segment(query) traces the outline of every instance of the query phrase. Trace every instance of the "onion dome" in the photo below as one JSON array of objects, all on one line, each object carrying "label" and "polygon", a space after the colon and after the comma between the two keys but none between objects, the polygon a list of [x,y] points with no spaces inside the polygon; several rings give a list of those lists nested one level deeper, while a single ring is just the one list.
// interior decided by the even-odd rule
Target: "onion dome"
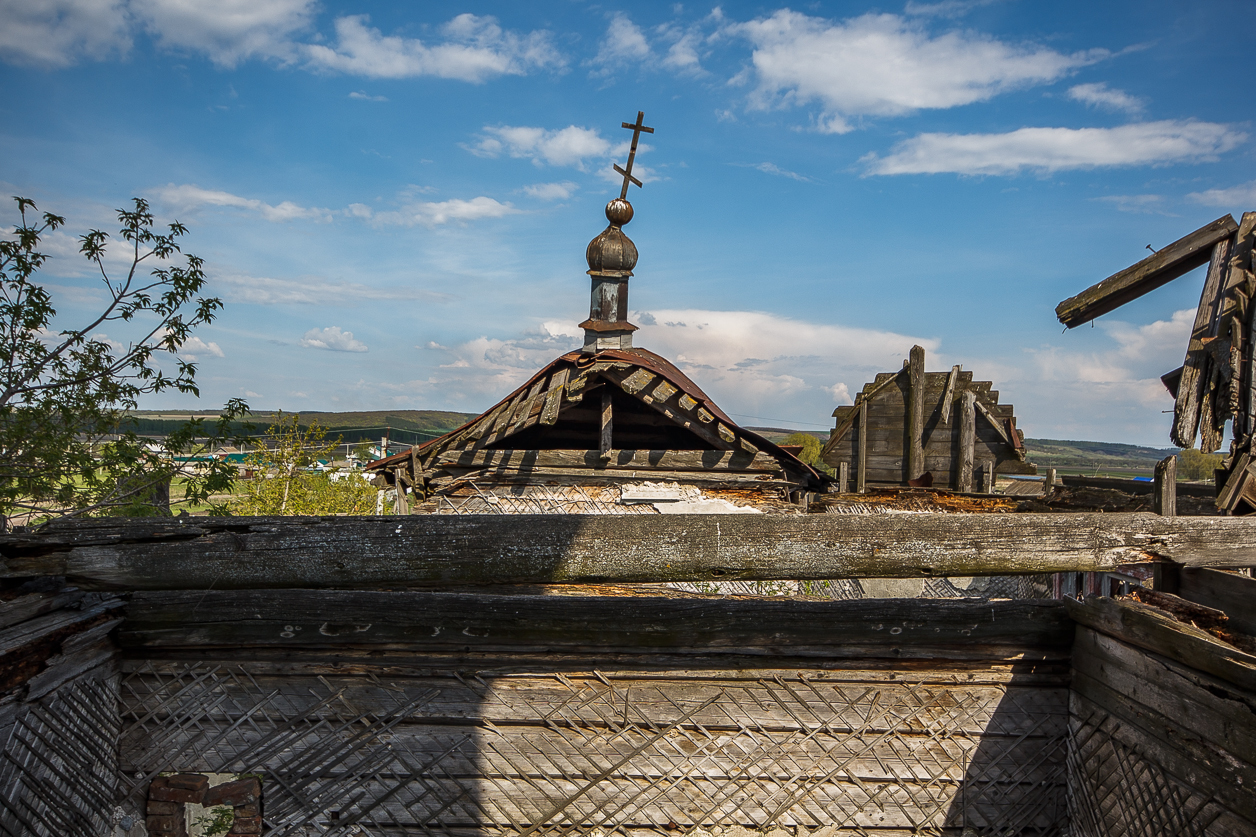
[{"label": "onion dome", "polygon": [[635,266],[638,258],[638,253],[634,243],[620,228],[631,220],[634,213],[632,206],[626,199],[616,198],[607,204],[605,213],[610,225],[589,243],[586,253],[586,258],[590,271],[605,272],[631,272]]}]

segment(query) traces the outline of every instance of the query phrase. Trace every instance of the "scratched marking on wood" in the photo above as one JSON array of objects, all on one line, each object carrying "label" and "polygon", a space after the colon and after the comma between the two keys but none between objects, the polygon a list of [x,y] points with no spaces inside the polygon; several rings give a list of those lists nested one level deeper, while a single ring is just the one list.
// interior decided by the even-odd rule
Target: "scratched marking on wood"
[{"label": "scratched marking on wood", "polygon": [[8,705],[17,710],[13,725],[8,731],[0,727],[0,742],[8,732],[0,759],[0,833],[7,835],[84,835],[105,834],[115,799],[118,682],[116,677],[97,671],[97,676],[88,675],[66,683],[36,702]]},{"label": "scratched marking on wood", "polygon": [[232,665],[144,662],[123,677],[121,755],[124,790],[137,795],[158,770],[263,772],[268,835],[371,833],[570,835],[639,830],[719,833],[730,828],[834,827],[843,832],[1000,826],[1000,834],[1057,833],[1064,823],[1066,688],[964,684],[964,674],[944,676],[954,682],[886,681],[885,675],[835,679],[822,671],[701,675],[682,672],[430,672],[422,677],[276,675]]}]

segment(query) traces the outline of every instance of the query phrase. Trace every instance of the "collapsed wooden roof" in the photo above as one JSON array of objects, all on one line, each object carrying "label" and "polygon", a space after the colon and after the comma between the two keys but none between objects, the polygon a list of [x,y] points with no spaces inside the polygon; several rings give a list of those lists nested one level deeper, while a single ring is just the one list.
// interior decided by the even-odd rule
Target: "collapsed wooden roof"
[{"label": "collapsed wooden roof", "polygon": [[1086,323],[1204,264],[1208,266],[1183,365],[1161,377],[1175,401],[1171,441],[1182,448],[1193,448],[1198,437],[1200,450],[1209,454],[1221,448],[1226,422],[1232,419],[1232,446],[1218,478],[1218,507],[1237,513],[1256,512],[1256,459],[1253,455],[1253,435],[1256,430],[1256,377],[1253,372],[1256,337],[1256,267],[1253,263],[1253,245],[1256,240],[1256,212],[1247,212],[1237,224],[1231,215],[1223,216],[1060,304],[1055,311],[1060,321],[1070,328]]},{"label": "collapsed wooden roof", "polygon": [[827,479],[788,452],[760,435],[739,426],[692,381],[665,358],[641,348],[603,350],[594,354],[576,351],[563,354],[486,412],[450,433],[408,451],[374,462],[368,468],[431,492],[451,491],[470,482],[520,485],[541,482],[593,485],[631,481],[669,481],[784,493],[823,490]]},{"label": "collapsed wooden roof", "polygon": [[925,349],[916,345],[907,364],[898,372],[880,373],[857,394],[854,405],[839,407],[833,413],[837,423],[821,454],[825,462],[839,470],[838,489],[845,492],[842,474],[854,478],[854,490],[862,493],[868,484],[883,484],[949,487],[962,492],[972,492],[974,471],[987,473],[988,482],[994,473],[1037,473],[1034,467],[1026,462],[1022,435],[1016,428],[1012,405],[999,404],[999,395],[990,382],[973,381],[973,374],[956,365],[948,372],[924,372]]}]

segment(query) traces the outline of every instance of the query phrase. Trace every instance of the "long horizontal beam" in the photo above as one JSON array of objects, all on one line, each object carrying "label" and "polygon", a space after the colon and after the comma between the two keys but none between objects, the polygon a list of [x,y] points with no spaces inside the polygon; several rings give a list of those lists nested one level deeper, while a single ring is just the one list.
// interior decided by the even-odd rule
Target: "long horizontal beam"
[{"label": "long horizontal beam", "polygon": [[0,577],[64,576],[84,589],[399,588],[512,583],[577,583],[959,576],[1107,570],[1133,563],[1167,559],[1186,566],[1256,566],[1256,517],[1163,517],[1147,514],[1020,514],[746,515],[542,515],[105,519],[79,521],[38,532],[0,535]]}]

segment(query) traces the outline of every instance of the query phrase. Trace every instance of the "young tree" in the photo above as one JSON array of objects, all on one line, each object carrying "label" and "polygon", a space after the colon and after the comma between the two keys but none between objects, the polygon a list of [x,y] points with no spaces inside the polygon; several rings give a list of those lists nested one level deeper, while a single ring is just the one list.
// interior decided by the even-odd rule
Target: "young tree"
[{"label": "young tree", "polygon": [[331,460],[340,440],[327,442],[325,429],[313,421],[305,431],[300,428],[298,416],[279,413],[267,432],[271,445],[264,440],[256,441],[245,463],[253,475],[244,485],[243,496],[230,506],[233,513],[241,515],[366,515],[376,513],[380,493],[360,473],[353,471],[333,476],[314,468],[322,460]]},{"label": "young tree", "polygon": [[82,327],[60,328],[52,295],[34,279],[49,257],[41,249],[41,238],[65,225],[65,218],[46,212],[40,217],[33,201],[16,197],[20,220],[10,238],[0,239],[0,511],[5,527],[14,519],[35,522],[79,514],[170,513],[153,501],[176,475],[184,475],[184,502],[202,502],[227,488],[235,472],[222,462],[201,462],[193,469],[180,462],[227,435],[231,422],[248,409],[242,401],[232,400],[216,425],[192,420],[157,449],[135,435],[126,418],[141,396],[173,390],[198,396],[195,365],[177,355],[196,327],[212,321],[222,302],[197,296],[206,282],[201,258],[181,253],[178,241],[188,230],[176,221],[160,232],[144,199],[134,199],[132,208],[118,210],[124,270],[111,276],[105,265],[110,235],[94,229],[80,237],[80,250],[98,274],[105,294],[104,310]]}]

